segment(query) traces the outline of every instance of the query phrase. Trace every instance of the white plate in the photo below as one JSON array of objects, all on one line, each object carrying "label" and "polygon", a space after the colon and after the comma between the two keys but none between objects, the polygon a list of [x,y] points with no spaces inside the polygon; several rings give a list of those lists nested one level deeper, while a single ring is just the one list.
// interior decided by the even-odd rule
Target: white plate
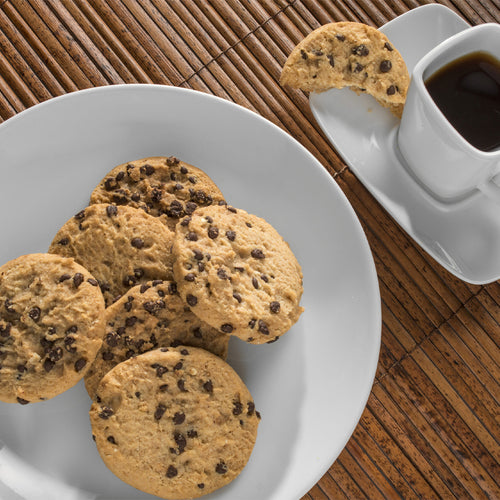
[{"label": "white plate", "polygon": [[[493,282],[500,278],[500,210],[496,204],[478,192],[459,203],[443,203],[435,199],[415,181],[405,168],[397,150],[395,138],[399,121],[387,110],[379,106],[371,96],[365,95],[358,96],[349,89],[333,90],[324,93],[310,95],[310,106],[317,121],[333,145],[358,178],[410,236],[444,267],[462,280],[476,284]],[[469,27],[467,23],[447,7],[436,4],[429,4],[412,10],[387,23],[381,29],[401,52],[410,72],[422,56],[445,39]]]},{"label": "white plate", "polygon": [[[253,346],[232,338],[229,361],[247,384],[263,416],[255,449],[244,472],[231,484],[209,497],[220,499],[294,499],[306,493],[330,466],[347,442],[367,402],[377,365],[381,330],[381,311],[377,277],[370,250],[356,215],[341,190],[315,158],[287,134],[258,115],[222,99],[189,90],[161,86],[129,85],[93,89],[63,96],[34,107],[0,125],[0,167],[4,181],[0,185],[1,243],[0,264],[21,254],[46,250],[57,229],[70,217],[86,205],[91,190],[112,166],[134,159],[154,155],[174,155],[205,170],[215,181],[231,204],[268,219],[290,244],[303,268],[305,290],[302,303],[306,310],[295,327],[273,345]],[[24,406],[0,403],[0,495],[1,499],[153,499],[121,482],[106,469],[93,444],[88,416],[90,402],[82,383],[50,401]]]}]

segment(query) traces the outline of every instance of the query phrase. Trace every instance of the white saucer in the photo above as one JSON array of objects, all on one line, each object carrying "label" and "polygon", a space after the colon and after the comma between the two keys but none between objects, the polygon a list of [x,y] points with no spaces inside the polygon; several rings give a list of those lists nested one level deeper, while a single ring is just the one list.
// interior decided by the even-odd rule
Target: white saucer
[{"label": "white saucer", "polygon": [[[444,203],[434,198],[415,181],[404,167],[396,147],[396,134],[399,121],[387,110],[379,106],[371,96],[365,95],[358,96],[349,89],[333,89],[322,94],[310,94],[310,106],[317,121],[333,145],[362,183],[416,242],[449,271],[464,281],[474,284],[489,283],[500,279],[500,209],[496,204],[478,192],[466,199],[456,203]],[[467,23],[447,7],[436,4],[430,4],[412,10],[387,23],[381,29],[399,50],[406,62],[410,73],[420,58],[443,40],[469,27]]]}]

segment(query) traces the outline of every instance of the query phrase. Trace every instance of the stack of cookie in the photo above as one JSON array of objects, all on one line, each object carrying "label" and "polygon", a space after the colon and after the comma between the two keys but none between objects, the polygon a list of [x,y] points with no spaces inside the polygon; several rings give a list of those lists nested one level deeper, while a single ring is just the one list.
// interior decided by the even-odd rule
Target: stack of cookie
[{"label": "stack of cookie", "polygon": [[90,412],[94,438],[103,461],[120,478],[138,489],[166,498],[191,498],[212,492],[233,480],[247,463],[255,443],[260,415],[244,382],[225,361],[231,335],[253,344],[273,343],[297,321],[301,313],[302,275],[300,266],[285,240],[264,219],[227,205],[218,187],[204,172],[173,157],[153,157],[118,165],[101,181],[91,195],[90,205],[66,222],[54,238],[48,253],[21,257],[0,267],[0,401],[27,403],[47,399],[62,392],[84,377],[87,390],[93,401]]}]

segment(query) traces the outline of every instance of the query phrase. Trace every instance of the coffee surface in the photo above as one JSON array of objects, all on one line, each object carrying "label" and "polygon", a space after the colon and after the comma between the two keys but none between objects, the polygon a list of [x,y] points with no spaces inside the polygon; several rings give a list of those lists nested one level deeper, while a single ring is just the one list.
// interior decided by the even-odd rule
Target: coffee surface
[{"label": "coffee surface", "polygon": [[436,104],[456,130],[473,146],[483,151],[494,151],[500,147],[500,61],[487,52],[474,52],[457,59],[446,65],[430,76],[425,82],[425,86]]}]

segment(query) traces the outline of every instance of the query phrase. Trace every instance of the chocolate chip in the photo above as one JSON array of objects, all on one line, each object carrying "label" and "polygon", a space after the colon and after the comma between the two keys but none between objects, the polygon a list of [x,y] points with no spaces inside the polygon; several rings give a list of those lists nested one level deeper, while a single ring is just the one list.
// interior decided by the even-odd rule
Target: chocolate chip
[{"label": "chocolate chip", "polygon": [[138,249],[142,249],[144,246],[144,242],[141,238],[137,237],[134,237],[131,241],[131,245],[136,248]]},{"label": "chocolate chip", "polygon": [[140,398],[141,394],[140,391],[136,391],[135,394],[136,398]]},{"label": "chocolate chip", "polygon": [[335,67],[334,56],[331,54],[329,54],[326,56],[328,60],[331,67]]},{"label": "chocolate chip", "polygon": [[112,436],[108,436],[107,439],[107,441],[115,445],[117,445],[117,443],[114,437]]},{"label": "chocolate chip", "polygon": [[74,367],[76,372],[80,372],[85,366],[87,363],[87,362],[84,358],[80,358],[75,362]]},{"label": "chocolate chip", "polygon": [[135,355],[135,351],[131,349],[130,349],[126,351],[125,355],[126,359],[130,359],[131,358]]},{"label": "chocolate chip", "polygon": [[251,251],[251,256],[254,258],[259,259],[263,259],[265,258],[265,254],[264,253],[261,249],[256,248]]},{"label": "chocolate chip", "polygon": [[50,350],[47,355],[50,360],[54,362],[55,362],[59,361],[62,357],[63,356],[63,352],[61,347],[57,347],[57,348]]},{"label": "chocolate chip", "polygon": [[185,420],[185,414],[182,412],[177,412],[174,414],[173,421],[175,425],[179,425],[183,423]]},{"label": "chocolate chip", "polygon": [[243,410],[243,406],[241,402],[237,401],[233,402],[233,407],[232,414],[236,416],[241,414]]},{"label": "chocolate chip", "polygon": [[205,266],[203,262],[199,262],[197,263],[198,271],[201,272],[205,271]]},{"label": "chocolate chip", "polygon": [[199,489],[204,489],[205,485],[204,483],[200,483],[196,485],[198,486]]},{"label": "chocolate chip", "polygon": [[198,434],[196,430],[192,429],[191,429],[187,431],[187,436],[190,438],[194,438],[198,437]]},{"label": "chocolate chip", "polygon": [[255,319],[251,319],[248,324],[249,328],[253,329],[255,326],[257,320]]},{"label": "chocolate chip", "polygon": [[176,476],[177,476],[178,472],[176,468],[172,465],[169,465],[169,466],[166,473],[166,477],[168,478],[172,478]]},{"label": "chocolate chip", "polygon": [[386,73],[390,71],[392,69],[392,65],[391,61],[387,60],[383,60],[380,64],[379,68],[382,73]]},{"label": "chocolate chip", "polygon": [[186,239],[189,241],[197,241],[198,239],[198,237],[196,233],[194,232],[188,232],[186,235]]},{"label": "chocolate chip", "polygon": [[0,326],[0,337],[4,337],[5,338],[9,336],[11,331],[12,324],[10,323],[6,323],[5,326]]},{"label": "chocolate chip", "polygon": [[384,48],[388,50],[388,51],[392,51],[394,50],[392,46],[389,42],[387,42],[384,44]]},{"label": "chocolate chip", "polygon": [[192,176],[189,176],[188,179],[189,182],[193,184],[196,184],[197,180],[196,177]]},{"label": "chocolate chip", "polygon": [[278,301],[274,301],[270,303],[270,308],[271,312],[276,314],[277,313],[280,311],[280,304]]},{"label": "chocolate chip", "polygon": [[111,191],[117,188],[118,186],[116,179],[111,178],[107,178],[104,182],[104,187],[106,191]]},{"label": "chocolate chip", "polygon": [[137,317],[135,316],[130,316],[132,317],[127,317],[125,321],[125,326],[128,327],[132,327],[136,324],[137,320]]},{"label": "chocolate chip", "polygon": [[360,56],[367,56],[369,53],[369,49],[364,44],[360,44],[360,45],[353,47],[352,52],[354,54]]},{"label": "chocolate chip", "polygon": [[108,351],[104,351],[102,354],[102,359],[106,361],[110,361],[114,358],[114,354],[112,352]]},{"label": "chocolate chip", "polygon": [[178,447],[179,451],[179,453],[183,453],[185,449],[187,442],[185,437],[182,433],[175,432],[174,435],[174,439]]},{"label": "chocolate chip", "polygon": [[251,401],[247,403],[247,415],[249,416],[253,415],[253,414],[255,410],[255,406],[254,402]]},{"label": "chocolate chip", "polygon": [[337,40],[341,41],[341,42],[345,41],[345,36],[341,34],[336,34],[335,36]]},{"label": "chocolate chip", "polygon": [[93,286],[98,286],[98,281],[96,279],[92,278],[88,278],[87,281],[87,282]]},{"label": "chocolate chip", "polygon": [[168,384],[163,384],[159,386],[160,393],[161,392],[166,392],[168,389]]},{"label": "chocolate chip", "polygon": [[81,211],[77,213],[74,217],[75,219],[79,220],[83,220],[85,216],[85,210],[81,210]]},{"label": "chocolate chip", "polygon": [[393,85],[392,85],[388,87],[386,92],[388,96],[389,95],[394,95],[396,92],[396,87]]},{"label": "chocolate chip", "polygon": [[220,330],[225,333],[227,333],[229,334],[233,332],[233,325],[229,323],[224,323],[226,324],[221,325]]},{"label": "chocolate chip", "polygon": [[29,401],[19,397],[16,398],[18,403],[22,405],[30,404],[29,403]]},{"label": "chocolate chip", "polygon": [[187,273],[184,277],[184,280],[190,282],[194,282],[195,280],[195,274],[191,273]]},{"label": "chocolate chip", "polygon": [[148,176],[150,176],[154,174],[155,170],[156,169],[152,166],[148,164],[145,165],[140,167],[140,169],[141,173],[145,173]]},{"label": "chocolate chip", "polygon": [[35,306],[28,312],[28,316],[35,322],[38,322],[40,318],[41,314],[41,311],[39,307]]},{"label": "chocolate chip", "polygon": [[191,294],[187,294],[186,299],[186,303],[187,301],[188,305],[192,307],[196,305],[198,301],[196,297],[195,296]]},{"label": "chocolate chip", "polygon": [[150,366],[156,370],[156,376],[160,378],[164,375],[163,374],[168,372],[168,368],[158,363],[155,363]]},{"label": "chocolate chip", "polygon": [[185,381],[183,379],[179,379],[177,383],[178,388],[182,391],[180,392],[187,392],[187,389],[185,389],[185,385],[184,387]]},{"label": "chocolate chip", "polygon": [[222,461],[221,461],[216,465],[215,470],[218,474],[225,474],[228,470],[227,465]]},{"label": "chocolate chip", "polygon": [[227,210],[231,212],[236,214],[237,212],[237,211],[234,207],[230,206],[227,206]]},{"label": "chocolate chip", "polygon": [[174,371],[177,370],[178,370],[182,369],[183,365],[182,361],[180,361],[173,367]]},{"label": "chocolate chip", "polygon": [[303,50],[301,50],[301,55],[302,59],[307,60],[308,58],[308,57],[307,53]]},{"label": "chocolate chip", "polygon": [[166,411],[166,407],[162,404],[158,404],[154,414],[154,419],[156,420],[160,420],[165,412]]},{"label": "chocolate chip", "polygon": [[107,334],[105,338],[105,342],[111,347],[113,347],[117,346],[119,338],[119,335],[115,332],[111,332]]},{"label": "chocolate chip", "polygon": [[66,351],[72,353],[76,352],[76,348],[71,345],[76,342],[76,339],[74,337],[70,336],[69,336],[64,339],[64,344]]},{"label": "chocolate chip", "polygon": [[140,291],[141,294],[145,293],[150,287],[150,286],[146,284],[142,284],[139,291]]},{"label": "chocolate chip", "polygon": [[203,388],[206,392],[211,393],[213,393],[213,384],[211,380],[207,380],[203,385]]},{"label": "chocolate chip", "polygon": [[218,234],[219,234],[219,230],[218,228],[214,226],[210,226],[207,231],[209,238],[213,239],[217,238]]},{"label": "chocolate chip", "polygon": [[242,301],[242,299],[241,295],[235,292],[234,294],[233,292],[233,298],[235,298],[238,302],[239,303],[243,302]]},{"label": "chocolate chip", "polygon": [[231,241],[235,241],[236,236],[236,232],[232,230],[227,230],[226,233],[226,237]]},{"label": "chocolate chip", "polygon": [[55,363],[49,359],[45,359],[43,366],[45,371],[48,372],[52,370],[55,365]]},{"label": "chocolate chip", "polygon": [[101,407],[101,411],[98,415],[99,417],[103,419],[107,419],[114,414],[114,410],[106,406],[102,406],[104,407]]},{"label": "chocolate chip", "polygon": [[61,275],[59,279],[59,282],[63,282],[71,278],[71,275],[66,273],[62,275]]},{"label": "chocolate chip", "polygon": [[252,278],[252,284],[255,289],[258,289],[259,288],[259,284],[257,278],[253,277]]},{"label": "chocolate chip", "polygon": [[357,62],[356,63],[353,69],[354,74],[355,73],[360,73],[364,68],[364,66]]},{"label": "chocolate chip", "polygon": [[261,319],[259,319],[258,322],[258,331],[261,333],[265,335],[269,335],[269,330],[267,324]]},{"label": "chocolate chip", "polygon": [[227,274],[225,270],[226,269],[220,268],[217,271],[217,276],[221,279],[225,279],[227,280],[231,278],[227,275]]},{"label": "chocolate chip", "polygon": [[70,238],[66,237],[58,241],[58,244],[64,246],[68,245],[69,243],[69,239]]},{"label": "chocolate chip", "polygon": [[80,273],[76,273],[73,278],[73,283],[75,287],[76,288],[77,288],[83,283],[84,279],[84,278],[83,274]]}]

